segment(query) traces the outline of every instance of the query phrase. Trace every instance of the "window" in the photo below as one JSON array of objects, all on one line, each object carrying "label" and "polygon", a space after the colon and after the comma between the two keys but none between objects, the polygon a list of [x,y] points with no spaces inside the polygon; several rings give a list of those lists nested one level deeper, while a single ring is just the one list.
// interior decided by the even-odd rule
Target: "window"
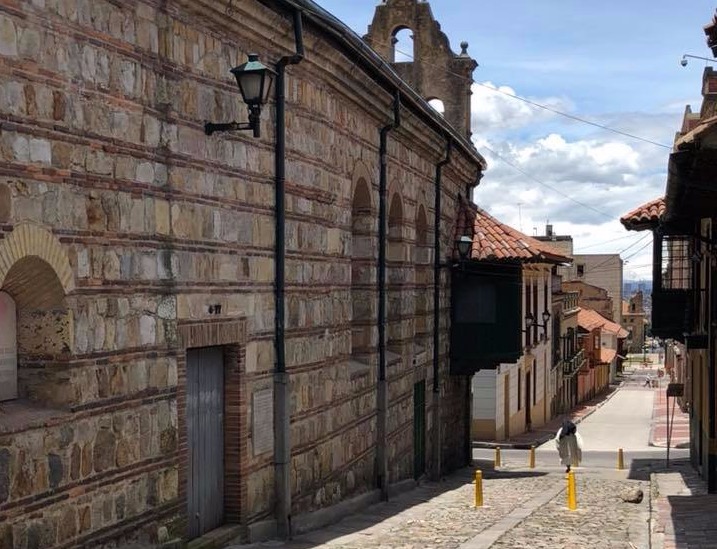
[{"label": "window", "polygon": [[434,99],[430,99],[428,102],[430,106],[440,114],[443,115],[445,114],[445,106],[443,101],[439,99],[435,98]]},{"label": "window", "polygon": [[[527,319],[528,315],[532,315],[531,307],[532,301],[532,286],[528,280],[525,285],[525,312],[524,317]],[[530,328],[525,331],[525,343],[526,347],[530,347],[532,344],[532,332]]]},{"label": "window", "polygon": [[537,281],[534,281],[534,285],[532,290],[533,298],[533,306],[532,310],[534,319],[533,332],[533,341],[537,343],[539,339],[538,336],[538,331],[539,329],[538,324],[543,321],[538,311],[538,285]]},{"label": "window", "polygon": [[518,392],[517,405],[518,411],[522,410],[521,409],[521,396],[522,392],[521,389],[522,373],[520,369],[518,371],[518,381],[517,394]]},{"label": "window", "polygon": [[578,264],[577,267],[577,275],[581,277],[584,276],[585,266],[584,264]]},{"label": "window", "polygon": [[392,61],[396,63],[402,63],[413,62],[415,55],[414,35],[412,29],[405,27],[398,27],[394,33],[392,40]]},{"label": "window", "polygon": [[594,338],[594,348],[596,349],[600,349],[600,337],[596,335]]},{"label": "window", "polygon": [[533,377],[532,375],[533,380],[532,384],[533,394],[533,405],[535,405],[537,401],[537,376],[536,363],[537,362],[533,361],[532,371],[533,373]]}]

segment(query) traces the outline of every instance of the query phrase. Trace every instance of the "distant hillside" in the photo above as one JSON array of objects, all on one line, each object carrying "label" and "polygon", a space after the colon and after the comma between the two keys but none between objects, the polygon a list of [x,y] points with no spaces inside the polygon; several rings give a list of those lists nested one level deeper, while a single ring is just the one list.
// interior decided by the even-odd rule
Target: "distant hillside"
[{"label": "distant hillside", "polygon": [[652,281],[644,280],[637,281],[623,281],[623,295],[626,299],[631,296],[635,293],[640,290],[646,294],[650,294],[652,290]]}]

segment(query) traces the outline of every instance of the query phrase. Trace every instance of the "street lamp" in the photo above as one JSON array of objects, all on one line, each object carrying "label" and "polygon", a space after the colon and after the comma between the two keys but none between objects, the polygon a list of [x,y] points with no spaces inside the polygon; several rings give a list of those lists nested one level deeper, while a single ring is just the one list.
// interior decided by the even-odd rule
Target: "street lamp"
[{"label": "street lamp", "polygon": [[707,62],[713,63],[717,60],[704,57],[692,55],[690,54],[684,54],[681,59],[680,62],[681,66],[685,67],[688,63],[688,59],[686,58],[692,58],[706,61]]},{"label": "street lamp", "polygon": [[229,123],[205,123],[205,134],[210,135],[218,131],[238,131],[251,130],[255,138],[260,137],[260,120],[261,108],[266,102],[275,72],[260,62],[258,54],[249,54],[247,62],[230,70],[235,77],[244,102],[248,108],[248,123],[233,122]]},{"label": "street lamp", "polygon": [[524,332],[528,333],[535,324],[535,318],[532,314],[532,313],[528,312],[525,317],[525,328]]},{"label": "street lamp", "polygon": [[463,260],[469,259],[472,246],[472,237],[464,235],[456,240],[456,244],[460,258]]}]

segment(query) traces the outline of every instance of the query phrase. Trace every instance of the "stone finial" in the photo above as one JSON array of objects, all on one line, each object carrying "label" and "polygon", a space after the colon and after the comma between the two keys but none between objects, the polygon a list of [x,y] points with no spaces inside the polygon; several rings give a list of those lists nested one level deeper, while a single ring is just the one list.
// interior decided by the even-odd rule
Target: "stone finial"
[{"label": "stone finial", "polygon": [[463,56],[468,56],[468,51],[469,43],[466,41],[464,41],[460,43],[461,51],[460,55]]},{"label": "stone finial", "polygon": [[717,56],[717,9],[710,23],[704,27],[704,32],[707,37],[707,42],[708,46],[712,51],[713,55]]}]

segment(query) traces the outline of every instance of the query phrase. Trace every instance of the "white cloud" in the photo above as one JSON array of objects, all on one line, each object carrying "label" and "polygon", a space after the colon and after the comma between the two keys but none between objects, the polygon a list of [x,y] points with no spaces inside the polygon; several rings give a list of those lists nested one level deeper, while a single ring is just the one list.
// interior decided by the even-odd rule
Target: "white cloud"
[{"label": "white cloud", "polygon": [[[556,117],[555,113],[533,106],[504,94],[517,95],[515,90],[508,86],[498,86],[488,81],[480,84],[473,84],[472,89],[471,107],[472,111],[472,125],[474,133],[484,136],[489,135],[497,131],[501,132],[511,129],[515,129]],[[534,101],[560,111],[567,111],[572,108],[572,104],[564,98],[552,97],[530,99]]]},{"label": "white cloud", "polygon": [[[557,233],[573,235],[576,252],[615,253],[642,238],[645,234],[627,233],[618,218],[639,205],[664,193],[668,149],[590,126],[580,127],[574,122],[480,87],[474,97],[474,143],[489,161],[489,168],[474,196],[475,202],[504,222],[529,234],[544,234],[545,224],[550,221]],[[670,143],[681,119],[681,112],[659,113],[608,113],[592,119],[596,121],[659,143]],[[651,277],[651,246],[640,249],[649,238],[623,255],[629,259],[626,268],[635,276]],[[564,112],[572,108],[569,100],[554,98],[538,100]],[[515,93],[511,88],[503,87],[510,93]]]}]

